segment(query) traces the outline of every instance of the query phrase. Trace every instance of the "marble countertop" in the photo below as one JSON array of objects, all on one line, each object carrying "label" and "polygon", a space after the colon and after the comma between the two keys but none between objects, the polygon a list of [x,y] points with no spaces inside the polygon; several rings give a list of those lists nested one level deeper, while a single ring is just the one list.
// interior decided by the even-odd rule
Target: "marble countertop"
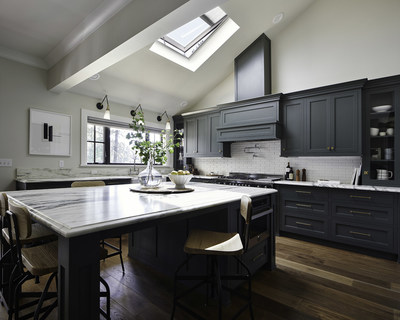
[{"label": "marble countertop", "polygon": [[369,185],[355,185],[345,184],[329,183],[329,181],[320,183],[316,182],[302,181],[292,181],[283,180],[279,181],[275,181],[273,185],[286,185],[301,186],[322,187],[327,188],[346,189],[355,190],[370,191],[391,192],[395,192],[400,193],[400,187],[373,186]]},{"label": "marble countertop", "polygon": [[[175,194],[146,194],[129,191],[138,184],[115,185],[100,187],[67,188],[36,190],[13,191],[7,192],[10,200],[28,207],[34,219],[50,228],[64,237],[72,237],[80,235],[159,218],[171,216],[199,209],[206,208],[239,200],[244,193],[250,196],[267,195],[278,191],[273,189],[242,187],[190,182],[187,187],[194,188],[194,192]],[[173,183],[165,182],[164,186],[173,187]]]},{"label": "marble countertop", "polygon": [[38,183],[65,181],[79,181],[100,180],[104,180],[125,179],[133,179],[138,176],[90,176],[86,177],[70,177],[48,178],[40,178],[20,179],[16,179],[16,181],[23,183]]}]

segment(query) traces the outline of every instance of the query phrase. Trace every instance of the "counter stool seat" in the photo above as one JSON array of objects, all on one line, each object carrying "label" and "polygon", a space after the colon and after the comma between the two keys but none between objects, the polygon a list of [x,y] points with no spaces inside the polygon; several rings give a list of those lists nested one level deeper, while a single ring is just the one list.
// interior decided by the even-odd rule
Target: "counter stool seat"
[{"label": "counter stool seat", "polygon": [[[244,310],[248,308],[250,312],[250,318],[254,319],[252,307],[251,294],[251,274],[248,268],[239,257],[247,251],[249,240],[250,229],[250,224],[252,213],[252,202],[250,197],[243,195],[241,201],[240,212],[245,221],[245,226],[243,229],[242,239],[239,233],[231,233],[217,232],[205,230],[191,230],[184,246],[184,252],[188,254],[187,259],[176,269],[174,280],[174,295],[171,319],[174,318],[176,307],[180,307],[193,316],[198,319],[206,319],[179,301],[179,300],[203,284],[207,284],[207,300],[208,298],[208,284],[216,287],[216,291],[218,298],[218,319],[222,319],[222,288],[233,292],[233,290],[223,285],[221,281],[228,280],[246,280],[248,284],[248,292],[246,297],[241,297],[245,299],[247,303],[234,315],[234,319],[240,315]],[[190,259],[195,256],[205,256],[211,259],[211,270],[205,275],[180,275],[180,271],[187,265]],[[243,273],[221,275],[219,269],[218,256],[232,256],[243,269]],[[200,281],[190,288],[185,290],[178,294],[177,286],[177,282],[182,280],[198,280]]]}]

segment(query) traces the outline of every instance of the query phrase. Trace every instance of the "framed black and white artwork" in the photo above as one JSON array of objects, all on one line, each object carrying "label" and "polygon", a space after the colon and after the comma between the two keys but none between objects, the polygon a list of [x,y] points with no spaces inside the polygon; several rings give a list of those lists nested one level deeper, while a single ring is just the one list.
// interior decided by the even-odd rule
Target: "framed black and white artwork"
[{"label": "framed black and white artwork", "polygon": [[68,156],[71,156],[71,116],[38,109],[30,108],[30,118],[29,141],[29,154],[34,155]]}]

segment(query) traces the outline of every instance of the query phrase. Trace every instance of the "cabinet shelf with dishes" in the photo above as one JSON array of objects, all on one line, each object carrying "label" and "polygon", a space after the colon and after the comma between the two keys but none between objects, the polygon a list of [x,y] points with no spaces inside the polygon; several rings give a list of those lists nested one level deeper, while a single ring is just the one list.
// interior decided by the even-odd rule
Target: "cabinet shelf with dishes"
[{"label": "cabinet shelf with dishes", "polygon": [[400,127],[398,126],[400,113],[400,76],[395,76],[368,81],[364,89],[364,118],[365,130],[363,148],[364,152],[363,161],[363,184],[391,186],[400,186],[400,159],[394,150],[399,150],[400,142],[396,137],[398,136]]}]

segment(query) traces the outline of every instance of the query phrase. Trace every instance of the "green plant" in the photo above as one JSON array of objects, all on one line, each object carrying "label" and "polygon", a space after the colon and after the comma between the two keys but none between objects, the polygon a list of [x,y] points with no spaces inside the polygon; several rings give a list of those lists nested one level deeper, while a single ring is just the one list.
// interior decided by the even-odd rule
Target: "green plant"
[{"label": "green plant", "polygon": [[182,135],[178,130],[174,130],[172,134],[168,133],[164,130],[161,131],[161,141],[154,142],[146,141],[146,137],[149,133],[145,126],[144,115],[142,111],[138,111],[132,119],[132,124],[129,125],[134,131],[127,134],[126,138],[130,140],[129,143],[136,154],[147,164],[151,153],[153,153],[154,160],[156,163],[160,163],[165,164],[167,160],[167,152],[172,153],[174,152],[174,147],[179,147]]}]

